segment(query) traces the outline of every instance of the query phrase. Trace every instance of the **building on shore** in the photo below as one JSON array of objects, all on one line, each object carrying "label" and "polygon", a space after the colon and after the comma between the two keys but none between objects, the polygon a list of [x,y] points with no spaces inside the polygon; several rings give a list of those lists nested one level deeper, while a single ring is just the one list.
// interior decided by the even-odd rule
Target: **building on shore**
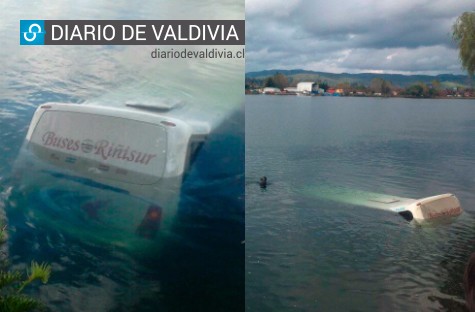
[{"label": "building on shore", "polygon": [[313,93],[317,93],[318,91],[318,84],[315,82],[299,82],[297,85],[297,92],[300,93],[308,94]]},{"label": "building on shore", "polygon": [[262,93],[267,94],[280,94],[281,92],[282,91],[278,88],[272,87],[266,87],[262,89]]},{"label": "building on shore", "polygon": [[284,91],[288,92],[289,93],[296,93],[298,92],[298,88],[296,87],[286,87],[285,89],[284,87]]}]

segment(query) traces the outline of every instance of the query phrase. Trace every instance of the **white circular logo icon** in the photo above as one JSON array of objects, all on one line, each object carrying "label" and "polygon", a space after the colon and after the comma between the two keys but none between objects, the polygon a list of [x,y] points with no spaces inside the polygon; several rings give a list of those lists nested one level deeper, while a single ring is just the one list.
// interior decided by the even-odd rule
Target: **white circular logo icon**
[{"label": "white circular logo icon", "polygon": [[[31,24],[28,30],[28,32],[23,33],[24,39],[29,42],[31,42],[35,40],[36,38],[36,34],[42,32],[41,26],[39,24],[35,23],[33,24]],[[34,28],[38,29],[36,30],[38,31],[33,31]]]}]

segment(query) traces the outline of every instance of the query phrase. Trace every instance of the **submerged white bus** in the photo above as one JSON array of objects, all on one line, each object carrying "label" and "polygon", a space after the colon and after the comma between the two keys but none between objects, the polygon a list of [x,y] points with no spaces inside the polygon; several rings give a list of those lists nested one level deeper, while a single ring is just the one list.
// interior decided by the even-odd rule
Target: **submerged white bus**
[{"label": "submerged white bus", "polygon": [[[54,210],[75,215],[79,218],[89,218],[97,224],[102,224],[126,233],[134,232],[140,236],[151,238],[171,223],[176,212],[182,180],[196,155],[205,141],[210,130],[206,125],[185,121],[168,116],[167,108],[153,107],[145,105],[125,105],[121,108],[78,104],[48,103],[40,106],[36,111],[31,122],[26,138],[15,167],[21,178],[21,185],[26,190],[32,187],[40,190],[42,200]],[[79,201],[59,189],[75,193],[79,191],[84,202],[68,203],[68,201]],[[80,208],[73,211],[72,204],[76,204]]]}]

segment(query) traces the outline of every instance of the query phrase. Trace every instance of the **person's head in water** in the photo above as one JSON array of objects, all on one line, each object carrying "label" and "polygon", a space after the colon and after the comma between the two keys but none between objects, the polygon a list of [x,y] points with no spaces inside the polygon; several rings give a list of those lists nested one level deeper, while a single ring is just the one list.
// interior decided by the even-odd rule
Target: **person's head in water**
[{"label": "person's head in water", "polygon": [[466,302],[469,311],[471,312],[475,312],[475,253],[472,253],[466,266],[464,276],[464,283]]},{"label": "person's head in water", "polygon": [[268,177],[264,176],[260,178],[260,180],[259,184],[261,188],[266,188],[267,184],[267,178]]}]

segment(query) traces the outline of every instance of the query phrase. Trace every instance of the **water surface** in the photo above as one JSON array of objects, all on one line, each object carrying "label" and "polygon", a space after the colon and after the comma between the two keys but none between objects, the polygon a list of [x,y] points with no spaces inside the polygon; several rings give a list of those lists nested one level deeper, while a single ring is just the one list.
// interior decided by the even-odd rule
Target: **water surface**
[{"label": "water surface", "polygon": [[[462,277],[465,264],[474,249],[475,175],[475,100],[426,100],[338,97],[297,97],[257,95],[246,97],[246,309],[250,311],[322,311],[429,310],[464,311]],[[303,195],[303,188],[320,185],[345,188],[411,198],[419,198],[449,192],[458,195],[465,212],[453,222],[422,227],[406,221],[397,214]],[[260,189],[256,181],[265,174],[271,184],[264,190]]]},{"label": "water surface", "polygon": [[[197,19],[243,19],[245,2],[227,1],[206,1],[198,3],[191,1],[145,1],[136,7],[125,1],[113,2],[67,1],[59,3],[2,1],[0,5],[0,31],[3,35],[0,51],[1,78],[0,85],[0,207],[7,212],[9,234],[8,249],[11,269],[22,269],[33,260],[51,263],[53,272],[48,285],[31,287],[28,292],[44,301],[52,311],[130,311],[211,310],[242,311],[244,299],[244,166],[244,144],[242,94],[244,60],[157,60],[149,58],[154,46],[19,46],[18,31],[20,19]],[[181,117],[208,123],[212,132],[183,184],[176,221],[171,232],[157,249],[144,254],[91,239],[86,226],[81,234],[63,230],[72,219],[42,220],[37,213],[47,208],[34,191],[23,195],[11,181],[12,168],[36,107],[46,102],[91,103],[113,106],[127,102],[150,103],[156,100],[177,101],[181,106]],[[49,186],[38,184],[38,191]]]}]

